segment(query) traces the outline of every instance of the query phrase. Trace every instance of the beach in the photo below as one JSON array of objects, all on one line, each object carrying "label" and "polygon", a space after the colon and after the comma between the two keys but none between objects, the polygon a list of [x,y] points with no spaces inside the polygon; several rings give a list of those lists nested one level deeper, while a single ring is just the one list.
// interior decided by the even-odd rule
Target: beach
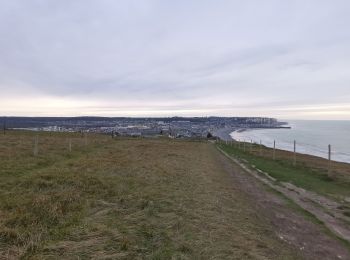
[{"label": "beach", "polygon": [[224,127],[226,128],[221,128],[216,130],[213,132],[213,136],[217,137],[225,141],[230,141],[234,140],[231,135],[231,133],[238,130],[232,127]]}]

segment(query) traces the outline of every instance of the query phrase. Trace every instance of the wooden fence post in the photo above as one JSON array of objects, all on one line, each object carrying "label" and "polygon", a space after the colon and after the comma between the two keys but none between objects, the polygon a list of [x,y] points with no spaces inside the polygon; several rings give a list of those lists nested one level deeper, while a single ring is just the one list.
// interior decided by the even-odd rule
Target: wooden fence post
[{"label": "wooden fence post", "polygon": [[260,144],[259,149],[260,151],[259,152],[261,157],[262,155],[262,141],[260,139]]},{"label": "wooden fence post", "polygon": [[72,150],[72,145],[71,138],[69,138],[69,143],[68,144],[69,148],[69,152],[73,151]]},{"label": "wooden fence post", "polygon": [[329,143],[328,148],[328,173],[332,172],[331,171],[331,146]]},{"label": "wooden fence post", "polygon": [[33,151],[33,155],[36,156],[38,155],[38,136],[37,134],[34,138],[34,144]]},{"label": "wooden fence post", "polygon": [[294,140],[294,150],[293,161],[293,165],[296,166],[296,140]]},{"label": "wooden fence post", "polygon": [[276,143],[274,139],[273,152],[273,160],[275,160],[275,153]]}]

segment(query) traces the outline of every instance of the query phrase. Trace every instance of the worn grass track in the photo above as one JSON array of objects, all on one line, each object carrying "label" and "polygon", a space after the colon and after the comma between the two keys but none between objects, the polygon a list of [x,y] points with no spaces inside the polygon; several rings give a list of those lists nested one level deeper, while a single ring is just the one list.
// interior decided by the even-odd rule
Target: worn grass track
[{"label": "worn grass track", "polygon": [[[213,155],[216,151],[213,145],[203,142],[179,141],[164,139],[111,139],[105,136],[89,136],[89,142],[86,147],[79,135],[54,135],[39,133],[39,157],[33,157],[31,151],[33,137],[32,133],[10,132],[0,138],[1,155],[0,184],[0,258],[49,259],[87,259],[91,258],[122,259],[253,259],[295,259],[300,257],[296,251],[278,238],[266,219],[262,217],[251,206],[254,202],[234,186],[230,177]],[[67,136],[73,140],[73,153],[67,152]]]},{"label": "worn grass track", "polygon": [[251,151],[248,147],[245,152],[243,149],[238,149],[236,143],[233,145],[220,144],[219,146],[229,154],[246,161],[250,164],[261,170],[266,172],[271,176],[281,182],[289,182],[301,188],[318,193],[319,194],[349,205],[350,207],[350,164],[337,162],[332,162],[331,172],[327,171],[328,161],[325,159],[313,156],[301,154],[297,154],[298,162],[295,167],[292,162],[293,155],[291,152],[278,150],[277,152],[278,156],[274,161],[271,156],[271,149],[264,147],[262,150],[262,154],[259,153],[259,148],[256,144]]},{"label": "worn grass track", "polygon": [[319,157],[303,154],[296,154],[297,164],[293,166],[293,153],[291,152],[280,150],[276,150],[276,160],[272,160],[272,149],[263,146],[261,151],[259,145],[254,144],[250,150],[250,144],[246,143],[246,150],[242,149],[242,143],[238,149],[237,145],[237,141],[229,145],[221,144],[220,147],[230,154],[247,161],[262,170],[267,172],[273,177],[280,181],[293,183],[299,187],[324,195],[333,199],[342,200],[350,200],[350,164],[332,161],[330,173],[328,170],[328,160]]}]

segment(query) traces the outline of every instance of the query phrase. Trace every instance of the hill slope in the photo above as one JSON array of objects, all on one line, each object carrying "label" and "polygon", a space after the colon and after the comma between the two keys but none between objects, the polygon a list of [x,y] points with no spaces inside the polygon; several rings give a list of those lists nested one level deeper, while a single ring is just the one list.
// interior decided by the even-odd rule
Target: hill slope
[{"label": "hill slope", "polygon": [[[291,243],[281,237],[274,218],[269,214],[268,201],[257,201],[242,184],[230,174],[239,171],[220,155],[212,143],[163,139],[111,139],[105,136],[89,136],[85,146],[85,139],[73,134],[67,135],[40,133],[38,157],[32,156],[33,137],[32,133],[12,132],[0,138],[1,169],[0,174],[0,244],[1,258],[10,257],[65,259],[89,258],[126,259],[168,259],[172,257],[179,259],[243,259],[298,259],[308,255]],[[271,197],[264,198],[277,200],[280,206],[287,208],[289,203],[253,181],[254,187]],[[319,238],[331,245],[327,253],[332,254],[332,248],[343,253],[341,245],[325,236]],[[324,253],[321,249],[312,251],[311,257]],[[308,221],[310,229],[318,230],[319,226]],[[69,152],[67,138],[71,139],[73,152]]]}]

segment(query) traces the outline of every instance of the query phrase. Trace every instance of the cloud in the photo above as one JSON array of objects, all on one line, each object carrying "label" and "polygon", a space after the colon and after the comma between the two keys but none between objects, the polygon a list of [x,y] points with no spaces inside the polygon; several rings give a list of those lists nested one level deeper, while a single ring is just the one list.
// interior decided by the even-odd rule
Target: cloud
[{"label": "cloud", "polygon": [[[276,111],[276,102],[286,107],[331,104],[342,104],[350,99],[350,75],[348,71],[350,64],[350,32],[348,28],[350,3],[344,0],[328,1],[245,1],[171,1],[149,0],[145,1],[79,0],[73,1],[11,0],[0,0],[0,111],[5,114],[41,113],[55,115],[83,113],[101,115],[162,115],[167,114],[192,115],[261,115],[313,118],[311,114],[302,115],[291,108],[289,113]],[[342,111],[340,117],[350,119],[350,113]],[[333,118],[336,113],[324,113],[324,118]],[[40,99],[40,110],[35,104]],[[51,106],[53,99],[58,106]]]}]

